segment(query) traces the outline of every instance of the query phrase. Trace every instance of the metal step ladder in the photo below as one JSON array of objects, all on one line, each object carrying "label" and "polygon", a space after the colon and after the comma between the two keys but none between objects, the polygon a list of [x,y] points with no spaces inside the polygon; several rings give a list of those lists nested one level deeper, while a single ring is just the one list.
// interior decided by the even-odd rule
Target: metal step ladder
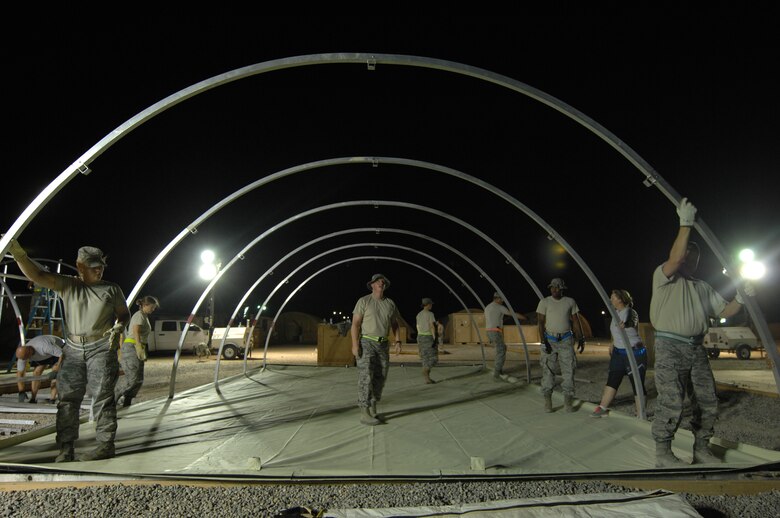
[{"label": "metal step ladder", "polygon": [[32,297],[29,316],[25,330],[25,338],[28,340],[36,336],[41,336],[46,328],[48,334],[54,334],[54,326],[56,322],[62,322],[62,314],[61,301],[56,293],[50,289],[36,286]]}]

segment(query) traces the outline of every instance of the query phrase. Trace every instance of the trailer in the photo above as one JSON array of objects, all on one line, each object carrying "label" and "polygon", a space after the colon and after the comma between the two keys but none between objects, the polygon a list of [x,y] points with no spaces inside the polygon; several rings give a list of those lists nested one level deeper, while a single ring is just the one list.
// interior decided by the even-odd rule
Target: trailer
[{"label": "trailer", "polygon": [[215,327],[212,331],[212,340],[211,344],[212,352],[217,353],[226,331],[228,329],[227,336],[222,351],[222,356],[225,360],[229,360],[243,358],[248,342],[250,351],[253,345],[252,337],[247,341],[250,327],[240,326],[242,327],[232,327],[228,328],[222,327]]},{"label": "trailer", "polygon": [[763,347],[758,339],[751,329],[747,327],[714,327],[709,329],[704,338],[703,343],[709,357],[713,359],[718,358],[721,351],[733,352],[740,360],[747,360],[751,357],[752,351],[762,351]]}]

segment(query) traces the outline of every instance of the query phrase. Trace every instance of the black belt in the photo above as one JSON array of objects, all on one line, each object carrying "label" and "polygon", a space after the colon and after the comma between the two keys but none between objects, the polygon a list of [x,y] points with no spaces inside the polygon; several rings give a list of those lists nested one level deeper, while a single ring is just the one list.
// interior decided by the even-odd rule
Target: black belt
[{"label": "black belt", "polygon": [[87,343],[94,342],[103,338],[103,335],[85,335],[87,336],[68,334],[68,339],[75,343],[83,344]]}]

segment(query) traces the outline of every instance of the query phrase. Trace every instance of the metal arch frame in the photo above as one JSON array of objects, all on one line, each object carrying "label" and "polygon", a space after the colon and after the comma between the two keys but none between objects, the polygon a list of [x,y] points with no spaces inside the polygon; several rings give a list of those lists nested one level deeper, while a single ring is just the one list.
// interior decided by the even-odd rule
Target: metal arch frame
[{"label": "metal arch frame", "polygon": [[[472,325],[476,325],[472,315],[468,310],[464,302],[452,289],[445,281],[429,270],[413,262],[398,258],[383,256],[358,256],[337,261],[319,270],[305,279],[297,288],[292,291],[281,305],[274,318],[274,322],[276,321],[286,305],[298,291],[304,287],[309,281],[323,272],[338,265],[348,262],[371,259],[374,260],[384,260],[400,262],[416,267],[424,271],[437,280],[449,290],[454,295],[467,311],[472,321]],[[266,353],[270,337],[270,332],[266,337],[266,341],[264,351],[264,358]],[[484,346],[483,348],[483,370],[485,367]]]},{"label": "metal arch frame", "polygon": [[[438,215],[463,226],[487,241],[521,272],[535,292],[541,297],[539,290],[524,270],[501,246],[478,229],[466,222],[447,213],[424,206],[405,202],[370,200],[359,200],[361,201],[341,202],[322,206],[299,213],[275,225],[264,232],[239,251],[217,274],[208,284],[198,299],[189,316],[180,336],[174,359],[171,376],[169,398],[173,398],[173,389],[175,385],[176,370],[185,338],[190,325],[195,315],[208,294],[237,260],[243,260],[245,252],[272,233],[291,222],[299,220],[307,216],[335,208],[342,208],[354,206],[363,206],[367,205],[376,206],[384,205],[411,208]],[[506,298],[508,310],[513,313],[513,318],[522,337],[522,330],[510,302]],[[528,360],[527,347],[526,349],[526,357]]]},{"label": "metal arch frame", "polygon": [[[189,234],[197,233],[197,228],[214,214],[245,194],[264,185],[284,177],[314,169],[338,165],[357,164],[368,164],[375,167],[380,163],[386,163],[432,170],[460,178],[475,184],[506,199],[510,199],[516,202],[515,206],[522,210],[543,227],[549,235],[556,235],[555,231],[535,213],[504,192],[499,190],[491,185],[463,172],[444,166],[416,160],[387,157],[342,157],[344,158],[327,159],[296,166],[279,171],[249,184],[227,196],[215,204],[174,237],[149,265],[136,284],[127,299],[128,305],[136,295],[159,264],[175,246]],[[527,274],[509,255],[505,253],[505,258],[512,263],[523,276],[540,299],[544,296]]]},{"label": "metal arch frame", "polygon": [[[489,275],[470,258],[455,248],[446,243],[427,235],[402,229],[375,227],[365,227],[337,231],[311,240],[288,253],[268,269],[264,274],[259,277],[240,299],[230,318],[227,328],[229,330],[235,320],[236,316],[254,289],[283,262],[305,248],[324,240],[337,236],[361,232],[372,232],[379,235],[384,232],[395,233],[417,237],[432,242],[450,250],[472,266],[490,283],[494,291],[499,291],[498,286]],[[257,320],[256,318],[248,330],[248,336],[252,336]],[[529,359],[526,354],[527,374],[530,383],[530,368]],[[220,343],[220,352],[225,344],[227,332]],[[218,384],[218,374],[215,372],[215,384]],[[245,348],[248,348],[248,343],[245,343]],[[216,360],[220,362],[220,355]]]},{"label": "metal arch frame", "polygon": [[[233,70],[202,81],[179,91],[159,101],[128,120],[95,144],[78,159],[55,178],[27,207],[4,235],[0,236],[0,256],[4,255],[10,244],[10,240],[17,237],[46,203],[50,200],[78,173],[86,174],[90,173],[89,164],[125,135],[150,119],[181,102],[213,88],[247,77],[271,71],[309,65],[339,63],[364,63],[370,71],[375,69],[377,64],[411,66],[441,70],[467,76],[508,88],[544,104],[578,123],[602,139],[631,163],[645,176],[644,182],[647,187],[655,186],[678,208],[681,196],[652,167],[631,148],[594,120],[560,100],[542,91],[508,77],[480,68],[444,60],[414,56],[386,54],[358,53],[329,53],[298,56],[269,61]],[[745,294],[742,286],[735,282],[736,289],[741,295],[764,344],[775,344],[768,325],[757,303]],[[693,224],[728,272],[736,271],[720,243],[702,219]],[[772,346],[764,347],[773,359],[775,380],[780,391],[780,353]],[[614,314],[609,304],[602,294],[606,307]]]},{"label": "metal arch frame", "polygon": [[12,308],[16,316],[17,324],[19,331],[20,341],[20,345],[24,345],[26,342],[22,316],[19,308],[14,297],[13,292],[4,280],[5,279],[0,278],[0,286],[5,296],[9,298]]},{"label": "metal arch frame", "polygon": [[[24,326],[23,324],[24,320],[21,314],[20,309],[16,303],[15,297],[20,295],[15,295],[8,285],[4,282],[6,278],[11,278],[17,280],[30,281],[25,277],[7,273],[7,266],[15,261],[12,259],[8,261],[0,261],[0,265],[4,270],[0,275],[0,318],[3,313],[3,307],[1,302],[4,297],[8,297],[11,301],[12,307],[16,316],[18,324],[20,327],[20,345],[24,345],[26,341]],[[50,262],[58,265],[57,273],[61,273],[61,266],[66,266],[77,272],[79,271],[73,266],[60,260],[56,260],[41,258],[31,258],[31,260],[38,262]]]},{"label": "metal arch frame", "polygon": [[[316,255],[308,259],[299,265],[294,269],[281,281],[277,285],[269,294],[262,305],[266,305],[270,300],[285,284],[289,283],[290,278],[302,269],[313,262],[321,258],[336,252],[353,248],[362,247],[371,247],[378,248],[382,247],[395,248],[419,254],[427,258],[436,263],[448,271],[462,283],[468,289],[484,312],[484,305],[479,297],[467,282],[449,266],[429,254],[405,246],[388,243],[368,242],[354,243],[334,248]],[[482,337],[475,322],[472,317],[472,323],[477,331],[482,350],[483,362],[485,361],[484,347]],[[266,354],[268,342],[270,341],[266,340],[266,348],[264,351],[263,363],[262,367],[266,366]],[[457,294],[448,286],[453,295],[460,300]],[[465,310],[470,314],[468,307],[461,301]],[[272,327],[277,324],[275,318],[272,322]],[[246,356],[245,358],[245,372],[246,370]]]}]

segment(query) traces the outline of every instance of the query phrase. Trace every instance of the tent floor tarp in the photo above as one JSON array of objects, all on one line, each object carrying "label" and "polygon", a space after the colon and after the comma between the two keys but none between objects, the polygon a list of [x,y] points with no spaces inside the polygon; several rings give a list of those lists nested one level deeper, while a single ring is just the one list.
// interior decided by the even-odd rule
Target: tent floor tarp
[{"label": "tent floor tarp", "polygon": [[[493,380],[491,371],[472,366],[450,366],[437,369],[437,384],[424,385],[419,366],[393,366],[379,408],[387,423],[373,427],[360,424],[356,400],[357,370],[351,367],[274,366],[220,381],[220,394],[210,384],[185,391],[171,399],[150,400],[118,411],[117,456],[109,460],[53,464],[57,451],[53,430],[0,449],[0,465],[7,472],[48,471],[140,477],[205,478],[230,480],[455,479],[506,477],[616,476],[654,472],[654,444],[648,422],[615,413],[608,419],[589,419],[593,404],[580,402],[572,414],[563,411],[561,394],[555,393],[554,413],[545,413],[539,386]],[[713,439],[715,453],[724,459],[724,464],[686,467],[673,471],[738,470],[780,462],[780,452]],[[693,439],[689,431],[679,430],[673,449],[678,456],[690,463]],[[94,423],[81,424],[77,454],[95,446]]]}]

